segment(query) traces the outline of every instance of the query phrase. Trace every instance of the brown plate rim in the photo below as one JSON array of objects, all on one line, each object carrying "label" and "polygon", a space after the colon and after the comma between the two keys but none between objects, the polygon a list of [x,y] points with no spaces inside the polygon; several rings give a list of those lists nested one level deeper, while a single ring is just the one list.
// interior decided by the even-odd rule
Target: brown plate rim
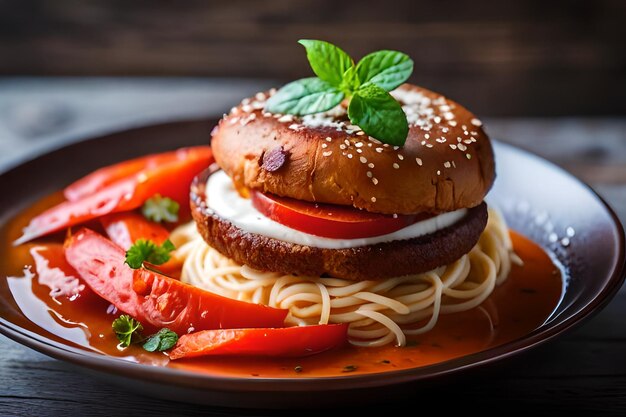
[{"label": "brown plate rim", "polygon": [[[435,379],[492,364],[527,351],[551,340],[578,325],[603,308],[619,290],[625,280],[625,239],[624,230],[615,212],[591,187],[554,164],[529,152],[494,140],[497,147],[503,147],[538,159],[552,170],[558,171],[585,188],[603,206],[612,222],[611,227],[617,235],[617,263],[602,289],[588,303],[566,318],[543,326],[517,340],[476,353],[436,364],[415,368],[369,374],[325,377],[276,378],[272,377],[242,377],[213,375],[171,368],[147,366],[92,352],[54,341],[16,325],[0,316],[0,333],[19,343],[47,355],[82,367],[112,375],[194,389],[247,392],[278,392],[329,391],[351,389],[373,388]],[[95,140],[104,140],[108,137],[160,125],[149,125],[91,138],[60,147],[52,152],[62,152],[77,146],[84,146]],[[23,162],[0,173],[4,176],[28,163],[36,163],[44,154]],[[184,121],[161,125],[184,124]]]}]

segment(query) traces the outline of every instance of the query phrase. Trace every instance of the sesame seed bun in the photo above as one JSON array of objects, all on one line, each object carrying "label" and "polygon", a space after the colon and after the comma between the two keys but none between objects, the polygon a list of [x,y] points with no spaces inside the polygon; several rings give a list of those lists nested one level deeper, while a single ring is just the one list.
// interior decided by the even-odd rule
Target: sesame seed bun
[{"label": "sesame seed bun", "polygon": [[407,214],[427,212],[436,213],[474,207],[481,203],[494,181],[495,173],[492,147],[480,121],[465,108],[441,95],[417,86],[404,84],[391,93],[401,103],[409,121],[409,133],[404,147],[396,147],[381,143],[349,123],[344,106],[339,106],[325,113],[301,117],[268,113],[264,109],[265,101],[274,92],[261,93],[244,100],[222,119],[214,131],[211,143],[216,160],[237,185],[301,200],[353,206],[370,212]]}]

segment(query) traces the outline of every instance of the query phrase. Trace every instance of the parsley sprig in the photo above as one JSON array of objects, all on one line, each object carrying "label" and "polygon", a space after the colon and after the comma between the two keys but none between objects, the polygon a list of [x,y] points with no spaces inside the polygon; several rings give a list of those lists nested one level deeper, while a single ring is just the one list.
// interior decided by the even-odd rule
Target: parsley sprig
[{"label": "parsley sprig", "polygon": [[125,261],[131,268],[136,269],[141,268],[146,263],[154,265],[162,265],[170,259],[170,253],[176,248],[169,239],[159,245],[150,240],[144,239],[138,239],[127,251]]},{"label": "parsley sprig", "polygon": [[317,77],[300,79],[287,84],[267,101],[266,108],[269,112],[298,115],[307,115],[326,111],[336,106],[345,99],[350,99],[348,114],[351,123],[357,125],[367,134],[385,143],[399,146],[403,146],[409,131],[407,119],[400,105],[388,92],[396,88],[408,79],[413,70],[413,61],[405,54],[397,51],[387,50],[376,51],[365,56],[356,64],[348,54],[333,44],[319,40],[299,40],[305,48],[310,65]]},{"label": "parsley sprig", "polygon": [[142,213],[147,219],[158,223],[165,222],[174,223],[178,221],[178,214],[180,207],[179,203],[170,198],[161,196],[160,194],[155,194],[154,196],[145,201],[142,207]]},{"label": "parsley sprig", "polygon": [[122,347],[128,347],[133,341],[133,337],[136,341],[144,327],[139,322],[128,315],[122,315],[112,322],[112,327]]},{"label": "parsley sprig", "polygon": [[122,315],[113,321],[112,327],[119,341],[121,347],[127,347],[134,343],[141,343],[144,350],[151,352],[168,350],[175,346],[178,340],[178,334],[167,328],[162,328],[156,333],[146,338],[142,336],[143,327],[140,322],[127,315]]}]

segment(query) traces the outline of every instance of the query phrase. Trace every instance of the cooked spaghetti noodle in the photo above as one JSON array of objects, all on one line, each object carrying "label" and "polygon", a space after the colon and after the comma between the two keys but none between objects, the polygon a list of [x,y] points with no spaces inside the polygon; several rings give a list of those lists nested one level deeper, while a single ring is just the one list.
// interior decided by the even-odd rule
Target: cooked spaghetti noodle
[{"label": "cooked spaghetti noodle", "polygon": [[194,222],[180,227],[172,233],[171,239],[178,248],[174,255],[183,262],[181,279],[188,283],[227,297],[289,310],[287,324],[302,325],[337,323],[349,323],[349,340],[352,345],[374,347],[394,342],[401,347],[406,344],[406,336],[424,333],[436,326],[439,315],[466,311],[480,305],[491,293],[495,287],[507,278],[512,262],[520,261],[514,253],[506,224],[496,210],[490,210],[488,224],[474,248],[455,262],[424,273],[381,280],[356,281],[334,278],[307,277],[259,271],[233,261],[206,244],[196,230]]}]

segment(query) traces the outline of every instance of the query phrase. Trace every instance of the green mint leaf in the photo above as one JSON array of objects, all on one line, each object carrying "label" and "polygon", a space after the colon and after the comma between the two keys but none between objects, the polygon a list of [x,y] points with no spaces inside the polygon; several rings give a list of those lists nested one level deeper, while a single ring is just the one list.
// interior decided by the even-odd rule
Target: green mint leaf
[{"label": "green mint leaf", "polygon": [[167,197],[163,197],[159,194],[156,194],[145,202],[142,207],[142,214],[149,220],[159,223],[163,221],[173,223],[178,221],[179,203]]},{"label": "green mint leaf", "polygon": [[408,55],[397,51],[387,50],[381,50],[367,55],[360,60],[356,67],[356,71],[361,84],[369,82],[377,85],[387,91],[390,91],[397,87],[407,80],[412,73],[414,64]]},{"label": "green mint leaf", "polygon": [[368,83],[361,86],[354,94],[351,100],[348,110],[348,115],[351,122],[359,126],[366,133],[370,136],[389,144],[400,146],[404,145],[408,132],[408,124],[406,116],[399,103],[387,92],[382,88],[372,83]]},{"label": "green mint leaf", "polygon": [[328,83],[316,77],[299,79],[284,86],[266,102],[266,110],[273,113],[278,113],[298,115],[303,115],[317,113],[329,110],[334,107],[342,101],[345,94]]},{"label": "green mint leaf", "polygon": [[345,71],[354,66],[354,62],[350,56],[344,51],[338,47],[330,43],[319,40],[313,40],[303,39],[298,42],[305,47],[307,55],[310,65],[314,72],[320,79],[325,81],[336,87],[340,87]]},{"label": "green mint leaf", "polygon": [[126,258],[125,263],[134,269],[142,268],[144,261],[154,265],[160,265],[166,262],[170,259],[170,252],[176,248],[169,239],[167,240],[160,246],[149,240],[143,239],[139,239],[130,247],[126,253]]},{"label": "green mint leaf", "polygon": [[137,337],[143,329],[142,325],[139,322],[128,315],[122,315],[112,322],[112,327],[122,347],[128,347],[132,342],[133,336]]},{"label": "green mint leaf", "polygon": [[177,343],[178,339],[178,335],[174,332],[167,328],[163,328],[155,334],[150,336],[143,345],[143,349],[150,352],[159,351],[163,351],[171,349]]},{"label": "green mint leaf", "polygon": [[343,78],[339,88],[346,96],[351,97],[354,91],[357,90],[360,85],[361,84],[356,71],[356,67],[352,66],[343,74]]}]

